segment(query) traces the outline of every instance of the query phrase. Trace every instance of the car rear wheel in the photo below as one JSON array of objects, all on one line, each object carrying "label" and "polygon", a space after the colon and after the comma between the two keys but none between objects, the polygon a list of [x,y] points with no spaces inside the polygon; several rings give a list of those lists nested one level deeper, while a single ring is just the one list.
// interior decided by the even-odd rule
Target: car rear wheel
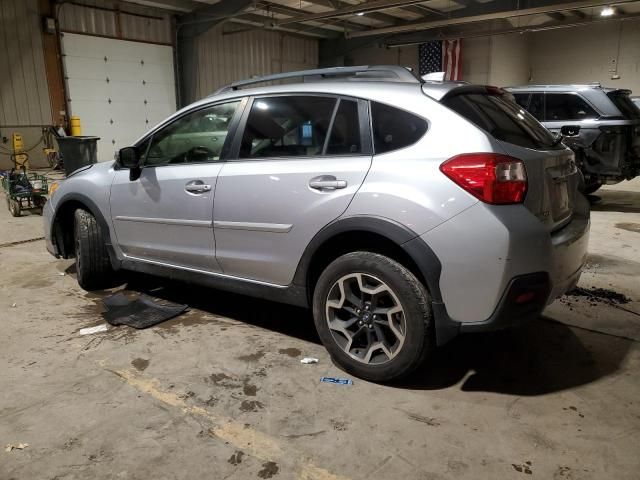
[{"label": "car rear wheel", "polygon": [[420,281],[407,269],[397,262],[385,256],[369,252],[354,252],[342,256],[331,263],[320,276],[315,289],[313,303],[314,320],[319,336],[335,362],[346,371],[360,378],[377,382],[385,382],[406,376],[418,367],[433,348],[434,340],[430,299],[427,291]]},{"label": "car rear wheel", "polygon": [[113,272],[100,227],[94,216],[89,212],[83,209],[77,209],[74,214],[75,222],[75,249],[76,259],[75,263],[78,283],[84,290],[93,290],[105,288],[110,286],[113,278]]}]

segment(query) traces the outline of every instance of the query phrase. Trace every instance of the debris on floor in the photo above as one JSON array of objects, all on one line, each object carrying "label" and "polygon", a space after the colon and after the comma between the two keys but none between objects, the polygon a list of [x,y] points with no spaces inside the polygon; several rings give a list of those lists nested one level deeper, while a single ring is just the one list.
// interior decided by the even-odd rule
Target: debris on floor
[{"label": "debris on floor", "polygon": [[318,363],[318,359],[316,358],[310,357],[306,357],[301,360],[300,359],[300,363],[305,364],[314,364]]},{"label": "debris on floor", "polygon": [[7,444],[5,448],[5,452],[10,452],[15,449],[20,450],[22,450],[28,447],[30,445],[27,443],[19,443],[17,444]]},{"label": "debris on floor", "polygon": [[577,287],[566,293],[564,297],[585,297],[588,302],[592,305],[595,305],[599,303],[618,304],[625,304],[631,301],[626,295],[604,288],[587,288]]},{"label": "debris on floor", "polygon": [[319,382],[330,383],[331,383],[343,385],[353,385],[353,381],[349,379],[344,378],[328,377],[321,377]]},{"label": "debris on floor", "polygon": [[188,306],[174,303],[162,300],[157,300],[144,294],[140,294],[136,297],[131,298],[121,291],[104,299],[103,302],[108,310],[102,314],[106,321],[112,325],[126,325],[138,329],[144,329],[170,319],[183,313],[187,310]]},{"label": "debris on floor", "polygon": [[105,324],[101,324],[93,327],[89,327],[80,329],[79,334],[82,335],[88,335],[102,332],[106,332],[108,330],[108,326],[105,322]]}]

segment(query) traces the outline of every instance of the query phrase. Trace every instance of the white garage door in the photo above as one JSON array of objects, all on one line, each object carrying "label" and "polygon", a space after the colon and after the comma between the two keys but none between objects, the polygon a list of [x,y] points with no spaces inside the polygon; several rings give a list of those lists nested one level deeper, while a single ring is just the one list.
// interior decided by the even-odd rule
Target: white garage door
[{"label": "white garage door", "polygon": [[68,33],[63,33],[62,48],[70,102],[71,114],[81,117],[82,134],[101,137],[98,143],[98,161],[112,160],[115,151],[131,144],[149,129],[176,111],[175,85],[172,47]]}]

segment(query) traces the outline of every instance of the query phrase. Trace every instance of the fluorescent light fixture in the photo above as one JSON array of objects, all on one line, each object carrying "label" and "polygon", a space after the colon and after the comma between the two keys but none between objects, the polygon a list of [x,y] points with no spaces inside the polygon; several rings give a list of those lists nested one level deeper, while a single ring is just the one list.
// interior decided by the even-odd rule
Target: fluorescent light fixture
[{"label": "fluorescent light fixture", "polygon": [[364,12],[360,12],[356,13],[356,16],[362,16],[366,13]]},{"label": "fluorescent light fixture", "polygon": [[615,14],[615,11],[613,7],[608,6],[608,7],[603,8],[600,14],[601,16],[606,17],[611,16]]}]

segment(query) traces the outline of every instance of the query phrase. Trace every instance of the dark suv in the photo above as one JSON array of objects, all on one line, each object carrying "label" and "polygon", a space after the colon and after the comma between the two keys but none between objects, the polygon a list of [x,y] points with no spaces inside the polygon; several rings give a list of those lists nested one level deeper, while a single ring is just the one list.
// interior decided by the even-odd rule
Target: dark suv
[{"label": "dark suv", "polygon": [[577,162],[584,177],[584,193],[592,193],[605,184],[614,184],[624,180],[630,180],[640,174],[640,111],[630,98],[631,90],[604,88],[598,84],[588,85],[533,85],[507,88],[519,104],[527,110],[552,132],[560,135],[565,144],[574,150]]}]

